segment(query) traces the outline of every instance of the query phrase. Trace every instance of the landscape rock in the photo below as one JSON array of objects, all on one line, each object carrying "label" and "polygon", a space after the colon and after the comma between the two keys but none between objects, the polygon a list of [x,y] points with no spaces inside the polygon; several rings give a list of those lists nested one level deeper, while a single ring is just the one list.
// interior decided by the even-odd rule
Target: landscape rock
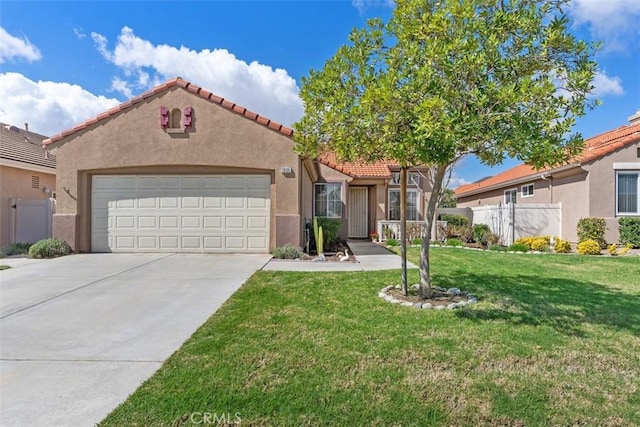
[{"label": "landscape rock", "polygon": [[421,308],[424,309],[432,309],[433,307],[431,303],[423,303]]},{"label": "landscape rock", "polygon": [[451,295],[459,295],[461,294],[461,290],[457,288],[449,288],[447,292]]},{"label": "landscape rock", "polygon": [[458,307],[457,303],[452,303],[448,305],[447,308],[450,309],[454,309]]}]

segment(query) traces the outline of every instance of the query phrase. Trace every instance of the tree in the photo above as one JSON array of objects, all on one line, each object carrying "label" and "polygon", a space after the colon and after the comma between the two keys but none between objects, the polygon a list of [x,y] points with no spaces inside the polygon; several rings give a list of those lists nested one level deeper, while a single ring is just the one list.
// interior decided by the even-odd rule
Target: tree
[{"label": "tree", "polygon": [[[402,167],[429,166],[432,189],[426,213],[426,229],[431,231],[436,207],[447,171],[463,156],[474,155],[484,164],[497,165],[507,157],[514,157],[537,168],[564,163],[583,149],[582,135],[570,132],[576,119],[597,102],[589,97],[597,67],[593,57],[597,46],[577,39],[568,32],[569,20],[562,11],[569,0],[398,0],[392,17],[385,23],[378,19],[370,20],[364,29],[354,29],[345,45],[318,71],[312,70],[302,81],[301,94],[306,114],[293,126],[297,152],[313,157],[330,150],[346,161],[371,162],[382,159],[393,160]],[[429,253],[430,234],[427,230],[421,249],[420,289],[423,298],[431,297]]]},{"label": "tree", "polygon": [[457,204],[457,201],[454,195],[454,191],[452,189],[446,188],[442,191],[440,201],[437,207],[442,208],[456,208]]}]

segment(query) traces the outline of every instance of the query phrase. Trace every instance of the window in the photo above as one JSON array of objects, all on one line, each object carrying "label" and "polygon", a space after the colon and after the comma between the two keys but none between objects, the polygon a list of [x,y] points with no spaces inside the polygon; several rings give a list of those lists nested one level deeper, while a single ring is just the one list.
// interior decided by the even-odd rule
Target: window
[{"label": "window", "polygon": [[514,203],[514,205],[517,201],[517,189],[509,189],[511,190],[506,190],[504,193],[504,202],[505,204]]},{"label": "window", "polygon": [[532,197],[534,194],[534,184],[529,184],[527,185],[523,185],[521,188],[521,194],[523,198],[528,197]]},{"label": "window", "polygon": [[[421,176],[419,172],[408,172],[407,179],[407,185],[419,186]],[[392,172],[390,184],[393,185],[400,185],[401,181],[400,172]]]},{"label": "window", "polygon": [[315,184],[314,189],[314,208],[315,216],[333,218],[342,218],[341,184],[337,183],[327,183],[325,184]]},{"label": "window", "polygon": [[[400,197],[401,193],[399,189],[389,189],[389,213],[388,220],[400,220],[400,210],[401,206],[400,201]],[[418,193],[416,190],[407,190],[407,220],[418,220],[418,205],[417,207]]]},{"label": "window", "polygon": [[640,214],[640,200],[639,196],[640,190],[640,171],[616,172],[616,208],[617,214],[624,215],[636,215]]}]

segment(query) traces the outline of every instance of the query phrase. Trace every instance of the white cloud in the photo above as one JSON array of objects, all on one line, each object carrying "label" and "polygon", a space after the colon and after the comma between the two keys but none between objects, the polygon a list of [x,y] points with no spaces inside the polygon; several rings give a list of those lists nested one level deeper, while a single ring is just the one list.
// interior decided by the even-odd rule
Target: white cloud
[{"label": "white cloud", "polygon": [[4,28],[0,27],[0,63],[4,63],[8,60],[19,58],[27,60],[29,63],[41,59],[41,54],[38,48],[34,45],[26,38],[21,38],[13,36],[7,32]]},{"label": "white cloud", "polygon": [[617,76],[611,77],[607,76],[605,72],[598,72],[595,77],[593,82],[594,88],[592,94],[597,97],[603,97],[609,95],[624,95],[624,90],[621,79]]},{"label": "white cloud", "polygon": [[73,31],[75,36],[80,40],[84,39],[87,35],[84,31],[82,27],[78,27],[80,28],[74,28]]},{"label": "white cloud", "polygon": [[570,12],[578,25],[587,25],[595,38],[603,42],[605,50],[625,50],[630,41],[636,44],[640,33],[640,2],[636,0],[574,0],[570,5]]},{"label": "white cloud", "polygon": [[0,121],[21,127],[26,121],[30,126],[30,130],[48,136],[52,136],[102,112],[119,104],[120,100],[95,95],[77,85],[62,82],[42,81],[33,81],[18,73],[1,73],[0,78]]},{"label": "white cloud", "polygon": [[380,5],[389,7],[393,7],[395,4],[394,0],[352,0],[352,6],[356,8],[361,15],[364,13],[369,6]]},{"label": "white cloud", "polygon": [[303,105],[298,93],[296,81],[283,69],[274,69],[270,66],[261,64],[256,61],[249,63],[237,58],[225,49],[206,49],[198,51],[182,46],[156,45],[135,35],[132,29],[124,27],[118,37],[114,49],[109,51],[108,40],[103,35],[96,33],[91,34],[97,49],[107,60],[121,69],[122,75],[113,78],[111,88],[129,97],[131,93],[145,90],[163,81],[179,76],[264,116],[287,125],[296,121],[303,115]]}]

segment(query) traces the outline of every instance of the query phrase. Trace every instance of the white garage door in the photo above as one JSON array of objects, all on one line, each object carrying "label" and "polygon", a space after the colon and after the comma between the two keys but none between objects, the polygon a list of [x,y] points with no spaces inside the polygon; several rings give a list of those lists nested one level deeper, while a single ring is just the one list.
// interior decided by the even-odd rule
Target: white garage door
[{"label": "white garage door", "polygon": [[265,253],[269,251],[270,199],[270,179],[268,175],[149,176],[145,175],[129,176],[105,176],[99,175],[92,178],[92,252],[228,252]]}]

